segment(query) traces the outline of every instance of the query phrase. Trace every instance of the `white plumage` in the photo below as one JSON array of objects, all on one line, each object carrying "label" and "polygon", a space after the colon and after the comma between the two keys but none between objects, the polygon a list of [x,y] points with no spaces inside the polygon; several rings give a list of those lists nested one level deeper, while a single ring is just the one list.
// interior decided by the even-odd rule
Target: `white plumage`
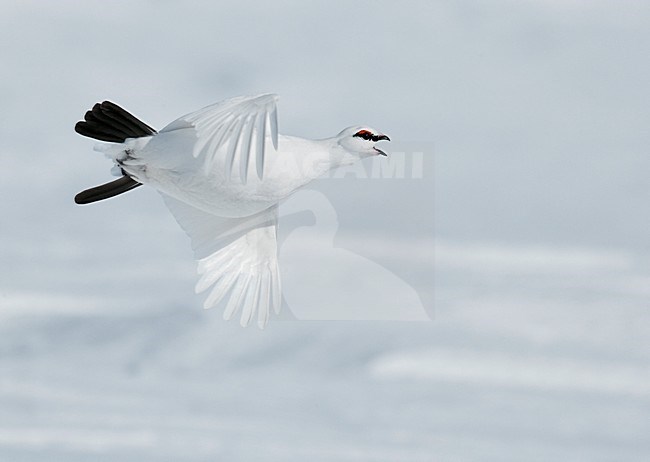
[{"label": "white plumage", "polygon": [[[229,99],[183,116],[169,124],[158,133],[126,139],[121,143],[102,149],[115,163],[118,171],[140,183],[150,185],[160,192],[173,215],[189,237],[198,263],[199,280],[195,292],[209,292],[203,306],[210,309],[226,299],[224,318],[229,319],[240,313],[241,325],[248,325],[257,315],[257,324],[263,328],[268,322],[272,308],[278,314],[281,304],[281,293],[277,246],[277,204],[297,189],[336,166],[349,164],[367,156],[383,154],[374,144],[388,137],[370,128],[350,127],[334,137],[320,140],[310,140],[278,134],[276,94]],[[100,139],[104,137],[78,132]]]}]

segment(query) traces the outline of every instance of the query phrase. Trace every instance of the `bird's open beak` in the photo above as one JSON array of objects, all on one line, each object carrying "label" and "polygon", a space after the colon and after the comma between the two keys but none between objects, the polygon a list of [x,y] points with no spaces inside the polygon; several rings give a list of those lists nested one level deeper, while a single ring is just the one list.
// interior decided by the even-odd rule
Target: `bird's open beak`
[{"label": "bird's open beak", "polygon": [[[378,137],[377,141],[385,140],[386,141],[390,141],[390,139],[387,135],[383,135],[383,134]],[[379,154],[383,156],[388,156],[385,152],[375,147],[372,148],[378,152],[378,154]]]}]

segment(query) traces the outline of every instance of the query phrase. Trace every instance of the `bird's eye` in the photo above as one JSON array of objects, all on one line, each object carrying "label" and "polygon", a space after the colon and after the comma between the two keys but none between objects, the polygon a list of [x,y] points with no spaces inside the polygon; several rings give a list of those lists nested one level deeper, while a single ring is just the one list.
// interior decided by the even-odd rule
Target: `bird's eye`
[{"label": "bird's eye", "polygon": [[360,131],[356,133],[353,137],[360,137],[365,140],[372,140],[376,141],[376,136],[373,135],[373,134],[366,130],[360,130]]}]

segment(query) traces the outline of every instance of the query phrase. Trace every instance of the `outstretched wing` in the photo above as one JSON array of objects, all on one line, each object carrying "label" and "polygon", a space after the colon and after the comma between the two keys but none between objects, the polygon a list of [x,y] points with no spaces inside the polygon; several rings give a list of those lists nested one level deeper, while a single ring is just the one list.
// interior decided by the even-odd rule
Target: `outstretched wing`
[{"label": "outstretched wing", "polygon": [[216,306],[229,295],[224,314],[224,319],[229,320],[241,311],[241,326],[247,326],[256,314],[258,326],[263,329],[269,320],[271,307],[279,314],[281,302],[281,294],[277,252],[277,205],[250,217],[242,218],[224,218],[205,212],[162,193],[166,204],[180,225],[191,239],[200,277],[195,289],[198,294],[212,288],[204,303],[204,308],[208,309]]},{"label": "outstretched wing", "polygon": [[252,97],[237,97],[220,102],[183,116],[162,129],[160,133],[191,127],[197,131],[197,139],[193,153],[194,158],[202,157],[206,169],[210,168],[220,148],[225,147],[225,173],[227,178],[231,178],[233,166],[238,166],[241,182],[246,183],[250,164],[252,163],[259,179],[263,179],[266,147],[265,139],[269,134],[276,151],[278,144],[277,108],[278,95],[268,94]]}]

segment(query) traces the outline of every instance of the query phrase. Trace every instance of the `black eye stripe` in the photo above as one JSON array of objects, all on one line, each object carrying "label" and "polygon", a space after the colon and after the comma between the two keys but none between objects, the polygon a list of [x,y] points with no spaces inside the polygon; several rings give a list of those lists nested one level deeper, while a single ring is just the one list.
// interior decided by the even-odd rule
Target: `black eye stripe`
[{"label": "black eye stripe", "polygon": [[360,137],[365,140],[369,140],[378,141],[378,137],[375,135],[366,130],[362,130],[358,132],[352,137]]},{"label": "black eye stripe", "polygon": [[376,135],[367,130],[361,130],[359,131],[352,136],[355,137],[359,137],[365,140],[376,142],[383,140],[390,141],[390,138],[386,135]]}]

